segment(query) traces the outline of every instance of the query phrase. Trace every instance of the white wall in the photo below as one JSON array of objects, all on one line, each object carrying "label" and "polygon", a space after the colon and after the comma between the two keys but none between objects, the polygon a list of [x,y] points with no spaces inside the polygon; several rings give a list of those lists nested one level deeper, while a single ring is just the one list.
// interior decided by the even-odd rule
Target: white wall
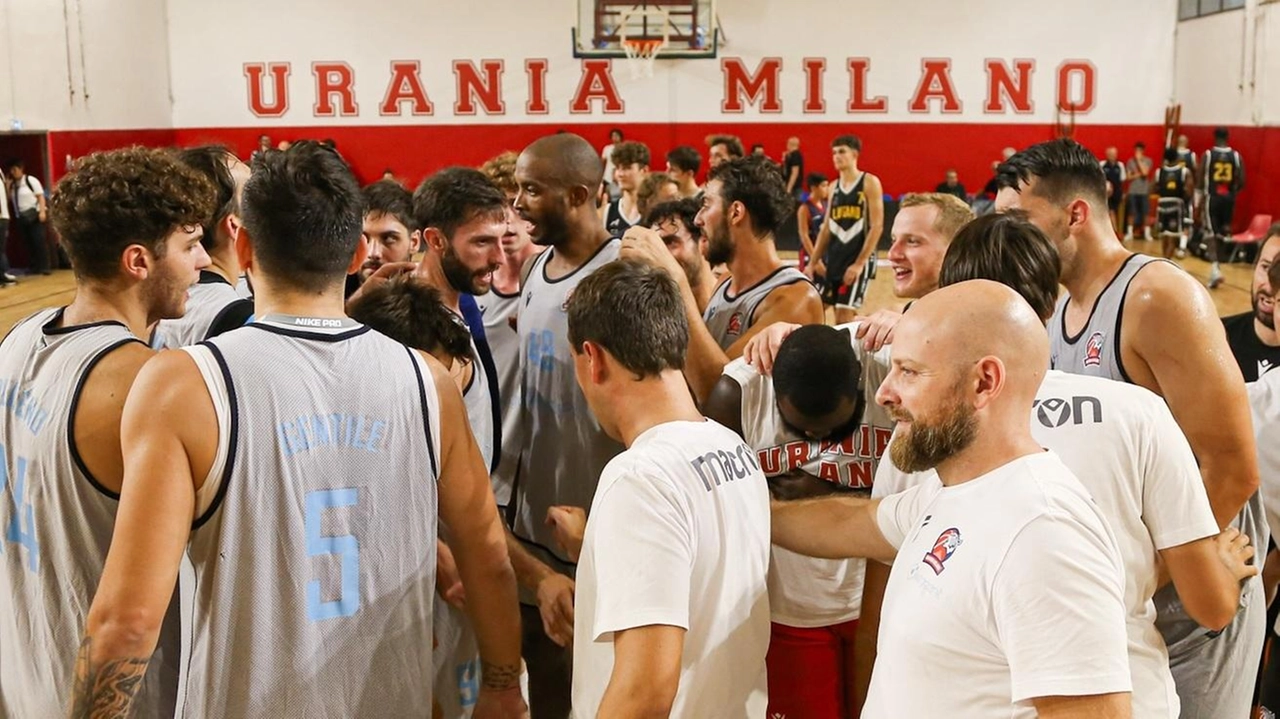
[{"label": "white wall", "polygon": [[1280,88],[1270,87],[1280,79],[1280,4],[1248,2],[1247,8],[1178,23],[1176,48],[1175,97],[1183,106],[1182,120],[1186,124],[1280,126]]},{"label": "white wall", "polygon": [[0,131],[8,129],[13,118],[21,120],[26,129],[137,128],[169,127],[172,120],[169,92],[168,37],[165,0],[5,0],[0,3]]}]

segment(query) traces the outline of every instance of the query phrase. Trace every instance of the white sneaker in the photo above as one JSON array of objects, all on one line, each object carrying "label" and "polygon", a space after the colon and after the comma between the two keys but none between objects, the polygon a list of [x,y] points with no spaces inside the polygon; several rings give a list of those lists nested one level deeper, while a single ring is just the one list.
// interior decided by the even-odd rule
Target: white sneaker
[{"label": "white sneaker", "polygon": [[1150,242],[1151,238],[1150,227],[1145,227],[1143,231],[1143,235],[1145,240]]},{"label": "white sneaker", "polygon": [[1127,242],[1133,240],[1134,238],[1133,234],[1132,229],[1129,229],[1124,236],[1123,240]]},{"label": "white sneaker", "polygon": [[11,273],[5,272],[0,277],[5,282],[13,283],[17,281],[17,277]]},{"label": "white sneaker", "polygon": [[1215,289],[1223,283],[1224,278],[1220,270],[1216,267],[1211,269],[1210,275],[1207,283],[1207,287],[1212,290]]}]

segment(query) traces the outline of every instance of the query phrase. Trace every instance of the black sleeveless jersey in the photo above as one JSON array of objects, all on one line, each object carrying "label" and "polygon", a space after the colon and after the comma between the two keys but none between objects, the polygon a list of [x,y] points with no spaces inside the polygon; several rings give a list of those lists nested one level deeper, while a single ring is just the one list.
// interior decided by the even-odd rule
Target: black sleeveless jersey
[{"label": "black sleeveless jersey", "polygon": [[826,264],[830,273],[841,272],[856,260],[865,243],[869,222],[867,201],[864,189],[866,172],[859,175],[851,188],[845,188],[841,182],[837,182],[827,208],[827,226],[831,237],[828,244]]},{"label": "black sleeveless jersey", "polygon": [[1188,169],[1177,164],[1173,166],[1162,166],[1159,170],[1157,176],[1157,187],[1160,198],[1185,198],[1188,178]]},{"label": "black sleeveless jersey", "polygon": [[1205,188],[1210,194],[1218,196],[1232,196],[1238,191],[1242,166],[1239,153],[1229,147],[1214,147],[1206,153],[1205,172]]}]

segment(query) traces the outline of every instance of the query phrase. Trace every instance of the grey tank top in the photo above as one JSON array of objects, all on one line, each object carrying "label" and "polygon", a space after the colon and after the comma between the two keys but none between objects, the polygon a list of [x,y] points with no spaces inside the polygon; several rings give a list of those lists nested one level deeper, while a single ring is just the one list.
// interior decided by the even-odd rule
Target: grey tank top
[{"label": "grey tank top", "polygon": [[[76,656],[91,603],[98,586],[115,523],[118,496],[98,484],[85,467],[74,444],[72,422],[86,376],[106,354],[126,344],[140,341],[120,322],[104,322],[74,327],[57,327],[63,309],[42,310],[18,324],[0,346],[0,664],[0,717],[63,717],[73,687]],[[135,702],[137,717],[172,716],[176,696],[179,634],[172,613]]]},{"label": "grey tank top", "polygon": [[567,302],[575,287],[587,276],[617,258],[621,242],[611,239],[573,273],[555,280],[546,278],[546,266],[556,250],[548,250],[535,260],[522,291],[518,322],[526,440],[516,480],[512,509],[513,532],[537,558],[563,574],[572,574],[574,567],[560,549],[545,522],[547,509],[554,504],[590,508],[602,469],[623,447],[605,434],[593,416],[575,378],[574,365],[567,337]]},{"label": "grey tank top", "polygon": [[410,349],[360,324],[332,331],[306,330],[260,321],[191,348],[216,360],[220,381],[205,379],[216,404],[230,409],[226,463],[214,501],[196,522],[188,549],[196,574],[184,716],[200,717],[383,717],[428,714],[432,699],[432,620],[436,554],[439,403],[428,367]]},{"label": "grey tank top", "polygon": [[1130,284],[1137,273],[1150,263],[1164,260],[1146,255],[1134,254],[1128,258],[1095,302],[1085,326],[1073,336],[1068,336],[1065,325],[1067,305],[1070,299],[1069,293],[1064,293],[1058,302],[1054,315],[1049,324],[1051,359],[1051,368],[1071,373],[1094,376],[1125,382],[1132,381],[1123,368],[1120,352],[1120,340],[1124,301]]},{"label": "grey tank top", "polygon": [[727,350],[753,325],[757,308],[773,290],[783,286],[808,281],[804,274],[793,267],[786,266],[778,269],[751,287],[731,297],[729,293],[730,279],[724,281],[714,292],[704,312],[703,319],[709,331],[723,349]]},{"label": "grey tank top", "polygon": [[470,427],[485,463],[486,468],[493,467],[492,463],[495,446],[495,420],[488,376],[473,338],[471,342],[472,364],[472,372],[470,381],[463,394],[464,403]]},{"label": "grey tank top", "polygon": [[151,345],[156,349],[173,348],[193,345],[206,339],[213,323],[228,305],[240,299],[234,287],[214,273],[202,272],[200,282],[190,287],[185,313],[181,318],[159,321]]},{"label": "grey tank top", "polygon": [[493,290],[475,299],[482,314],[486,335],[497,372],[503,438],[501,456],[496,470],[491,477],[496,501],[501,508],[509,505],[518,462],[524,443],[524,436],[521,430],[521,395],[519,368],[520,343],[518,334],[512,321],[516,314],[520,303],[520,293],[507,296]]}]

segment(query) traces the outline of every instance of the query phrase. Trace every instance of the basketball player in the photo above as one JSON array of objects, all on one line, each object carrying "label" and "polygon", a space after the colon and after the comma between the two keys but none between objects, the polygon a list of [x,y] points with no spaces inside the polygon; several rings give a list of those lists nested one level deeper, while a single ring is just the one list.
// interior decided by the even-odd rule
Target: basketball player
[{"label": "basketball player", "polygon": [[[1116,536],[1125,566],[1127,623],[1135,716],[1178,718],[1179,706],[1166,648],[1156,628],[1153,595],[1160,582],[1157,555],[1198,623],[1216,631],[1232,621],[1239,598],[1239,580],[1256,574],[1257,568],[1244,561],[1254,553],[1247,536],[1228,528],[1218,545],[1218,531],[1190,448],[1162,399],[1141,387],[1100,378],[1050,371],[1037,393],[1030,426],[1038,443],[1056,453],[1094,498]],[[1021,294],[1046,322],[1052,317],[1058,288],[1059,260],[1051,243],[1036,227],[1014,213],[980,217],[960,231],[948,249],[941,273],[942,286],[980,278],[1000,282]],[[886,496],[919,484],[938,483],[932,472],[906,476],[890,461],[882,461],[872,496]],[[1237,544],[1245,555],[1220,558],[1219,549],[1228,550]]]},{"label": "basketball player", "polygon": [[361,238],[363,200],[353,176],[337,154],[316,143],[299,141],[286,152],[262,153],[244,190],[244,225],[237,237],[238,256],[254,283],[257,322],[200,345],[160,355],[143,368],[126,405],[122,429],[126,472],[121,513],[77,662],[76,705],[126,714],[133,692],[132,677],[146,668],[187,541],[198,579],[186,710],[204,716],[403,715],[431,707],[431,633],[435,554],[422,551],[435,540],[436,514],[454,531],[454,547],[485,666],[474,716],[525,716],[518,685],[519,655],[515,587],[485,467],[463,420],[463,401],[440,364],[344,316],[342,291],[345,275],[361,267],[366,250]]},{"label": "basketball player", "polygon": [[882,184],[877,176],[859,170],[858,163],[861,147],[860,139],[851,135],[841,135],[832,141],[833,162],[840,177],[832,191],[825,224],[818,236],[814,250],[814,261],[806,271],[807,275],[822,282],[824,306],[834,306],[837,325],[850,322],[863,302],[875,265],[874,255],[882,232],[884,211]]},{"label": "basketball player", "polygon": [[1177,150],[1168,147],[1164,154],[1164,161],[1156,175],[1156,187],[1159,198],[1157,205],[1157,219],[1162,245],[1163,256],[1167,259],[1173,258],[1181,240],[1186,212],[1190,205],[1192,198],[1193,185],[1190,171],[1179,163]]},{"label": "basketball player", "polygon": [[701,166],[701,156],[695,148],[685,145],[681,145],[668,152],[666,158],[666,171],[678,184],[681,197],[686,198],[695,198],[701,190],[695,179]]},{"label": "basketball player", "polygon": [[554,534],[546,524],[547,511],[555,505],[590,507],[602,469],[622,448],[595,421],[573,374],[565,308],[578,283],[618,257],[619,246],[602,226],[594,202],[604,169],[591,145],[577,135],[564,133],[543,137],[526,147],[517,161],[515,175],[519,189],[514,206],[521,218],[529,223],[533,242],[551,249],[533,258],[525,268],[518,323],[526,439],[513,495],[512,532],[517,540],[512,550],[512,561],[521,584],[525,656],[529,674],[530,703],[535,716],[552,718],[568,716],[571,679],[570,647],[573,637],[574,562],[555,546]]},{"label": "basketball player", "polygon": [[728,363],[742,354],[743,348],[759,329],[773,322],[813,323],[822,321],[821,303],[816,291],[800,271],[786,265],[777,255],[773,231],[792,216],[792,203],[775,168],[764,158],[745,158],[725,162],[712,168],[696,223],[708,238],[707,260],[712,266],[724,262],[732,275],[717,286],[704,312],[700,310],[683,271],[667,251],[657,233],[645,228],[631,228],[623,238],[623,256],[647,260],[667,269],[680,285],[690,328],[690,344],[685,371],[698,402],[704,402]]},{"label": "basketball player", "polygon": [[363,191],[366,204],[363,226],[363,232],[369,243],[368,256],[358,275],[362,283],[368,280],[369,276],[386,264],[410,262],[422,244],[421,231],[415,225],[413,215],[413,196],[403,185],[393,180],[380,180],[366,186]]},{"label": "basketball player", "polygon": [[637,208],[642,219],[648,216],[653,207],[661,203],[677,200],[681,197],[678,185],[671,176],[663,172],[653,172],[645,176],[636,193]]},{"label": "basketball player", "polygon": [[708,164],[709,168],[713,169],[722,163],[732,159],[742,159],[746,154],[741,140],[735,136],[729,135],[713,135],[707,138],[707,144],[709,148]]},{"label": "basketball player", "polygon": [[816,240],[825,222],[830,184],[826,176],[820,173],[812,173],[807,176],[806,181],[809,191],[797,209],[797,227],[801,245],[797,269],[804,271],[812,259]]},{"label": "basketball player", "polygon": [[[1,414],[0,527],[4,527],[0,560],[0,717],[63,716],[73,685],[73,653],[107,554],[121,490],[121,413],[125,395],[152,351],[140,340],[156,320],[182,317],[188,288],[210,261],[200,241],[202,226],[214,211],[214,190],[209,181],[169,152],[139,148],[88,155],[60,182],[50,204],[53,223],[71,259],[77,292],[68,307],[43,310],[19,322],[0,345],[0,379],[6,411]],[[138,688],[137,717],[172,717],[178,684],[179,638],[176,611],[162,629],[156,659]]]},{"label": "basketball player", "polygon": [[1203,168],[1203,186],[1205,194],[1205,216],[1209,237],[1212,264],[1208,283],[1209,289],[1214,289],[1224,281],[1219,265],[1223,238],[1230,234],[1234,213],[1236,195],[1244,188],[1245,174],[1240,154],[1228,145],[1228,130],[1224,127],[1217,127],[1214,133],[1215,146],[1205,153]]},{"label": "basketball player", "polygon": [[[1118,240],[1101,211],[1105,201],[1103,178],[1096,162],[1083,147],[1071,140],[1055,140],[1030,147],[1003,164],[997,209],[1020,208],[1056,244],[1062,262],[1061,282],[1067,290],[1050,323],[1052,368],[1139,384],[1164,398],[1195,453],[1219,528],[1234,525],[1257,547],[1267,547],[1267,531],[1259,496],[1256,452],[1250,428],[1248,403],[1242,378],[1231,357],[1212,301],[1192,277],[1174,264],[1129,252]],[[1260,581],[1254,577],[1245,584],[1242,611],[1224,633],[1210,637],[1191,619],[1170,587],[1157,594],[1158,623],[1167,645],[1184,717],[1245,715],[1256,671],[1264,624]]]},{"label": "basketball player", "polygon": [[[1179,165],[1189,170],[1192,189],[1192,203],[1185,213],[1186,229],[1193,225],[1196,211],[1200,207],[1204,196],[1200,181],[1200,171],[1196,154],[1189,146],[1189,140],[1186,135],[1178,135],[1176,148]],[[1175,251],[1175,256],[1180,259],[1185,258],[1188,241],[1188,234],[1184,231],[1179,248]]]},{"label": "basketball player", "polygon": [[705,311],[717,283],[714,278],[704,252],[706,242],[700,227],[695,223],[700,206],[693,199],[681,199],[660,204],[650,210],[645,220],[646,226],[658,233],[670,253],[680,266],[691,289],[700,312]]},{"label": "basketball player", "polygon": [[791,550],[823,557],[866,556],[893,563],[880,628],[880,656],[862,716],[870,718],[932,716],[1007,717],[1030,708],[1040,716],[1129,717],[1130,687],[1125,640],[1122,561],[1113,534],[1084,488],[1056,456],[1039,448],[1027,422],[1048,361],[1048,340],[1038,316],[1011,289],[980,280],[938,290],[915,302],[902,321],[892,350],[893,368],[876,396],[898,423],[898,437],[891,449],[896,465],[915,472],[936,467],[940,488],[918,487],[881,500],[839,496],[775,504],[772,541]]},{"label": "basketball player", "polygon": [[[769,377],[739,358],[729,364],[704,408],[707,415],[741,434],[756,453],[775,497],[790,498],[852,492],[865,496],[893,427],[885,411],[874,402],[874,392],[887,373],[888,349],[879,357],[862,357],[862,344],[853,339],[854,327],[833,328],[818,324],[798,328],[780,346]],[[853,694],[855,637],[860,609],[864,560],[807,558],[774,546],[769,576],[772,629],[767,663],[769,683],[769,716],[848,717],[862,702]]]},{"label": "basketball player", "polygon": [[1197,174],[1198,166],[1196,154],[1189,146],[1189,138],[1184,134],[1177,136],[1175,149],[1176,151],[1178,164],[1190,171],[1193,187],[1197,185]]},{"label": "basketball player", "polygon": [[582,540],[576,615],[573,696],[574,714],[583,717],[660,716],[765,716],[766,688],[763,663],[768,645],[767,543],[768,491],[753,451],[735,433],[701,415],[680,372],[689,338],[679,290],[666,272],[643,262],[623,260],[601,269],[581,283],[568,303],[569,327],[576,374],[594,414],[608,433],[628,447],[605,467]]},{"label": "basketball player", "polygon": [[180,318],[163,320],[157,325],[151,344],[158,349],[191,345],[243,325],[249,320],[253,312],[252,303],[237,296],[234,284],[241,274],[234,248],[234,237],[240,225],[240,199],[243,187],[249,176],[249,168],[223,147],[210,145],[182,150],[177,154],[180,161],[200,173],[215,186],[217,208],[208,222],[202,225],[203,233],[201,241],[209,257],[209,266],[201,270],[199,280],[189,288],[185,313]]},{"label": "basketball player", "polygon": [[612,159],[614,167],[614,178],[621,192],[619,197],[608,204],[604,213],[605,229],[614,237],[619,237],[630,227],[639,223],[643,216],[643,212],[639,206],[637,194],[642,183],[649,173],[650,153],[648,146],[640,142],[628,141],[616,145],[612,153]]},{"label": "basketball player", "polygon": [[495,495],[500,507],[508,507],[520,453],[524,445],[524,434],[520,419],[522,413],[519,367],[519,340],[515,320],[518,311],[521,286],[521,270],[530,259],[543,249],[532,242],[525,222],[517,216],[511,204],[519,190],[514,176],[517,154],[509,151],[486,162],[481,171],[507,196],[507,225],[501,239],[503,263],[494,271],[490,291],[475,298],[482,315],[486,338],[495,366],[500,404],[502,447],[497,467],[493,473]]},{"label": "basketball player", "polygon": [[1269,228],[1268,234],[1259,245],[1251,286],[1251,311],[1222,318],[1222,322],[1226,330],[1228,344],[1246,382],[1254,382],[1280,365],[1280,336],[1277,332],[1274,323],[1275,294],[1269,278],[1269,273],[1280,253],[1280,223]]}]

